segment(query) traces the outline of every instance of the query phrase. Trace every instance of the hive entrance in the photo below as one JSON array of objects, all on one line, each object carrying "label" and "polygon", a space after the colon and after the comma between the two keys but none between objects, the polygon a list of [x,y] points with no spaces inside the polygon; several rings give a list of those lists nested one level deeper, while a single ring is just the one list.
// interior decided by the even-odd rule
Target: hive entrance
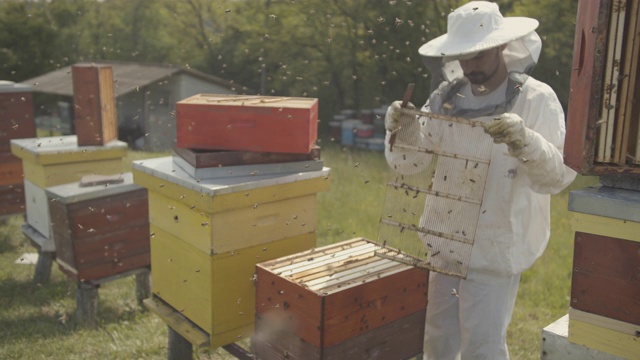
[{"label": "hive entrance", "polygon": [[[493,142],[485,133],[480,122],[408,110],[407,116],[424,115],[420,122],[428,121],[427,127],[429,131],[424,136],[440,139],[435,143],[428,141],[415,141],[415,132],[405,128],[398,131],[393,151],[404,154],[404,169],[392,167],[387,185],[385,202],[380,222],[378,241],[386,247],[376,253],[380,256],[387,257],[449,275],[466,278],[482,202]],[[422,170],[409,174],[405,170],[412,167],[411,161],[432,154],[431,162]],[[414,163],[416,169],[421,167]]]}]

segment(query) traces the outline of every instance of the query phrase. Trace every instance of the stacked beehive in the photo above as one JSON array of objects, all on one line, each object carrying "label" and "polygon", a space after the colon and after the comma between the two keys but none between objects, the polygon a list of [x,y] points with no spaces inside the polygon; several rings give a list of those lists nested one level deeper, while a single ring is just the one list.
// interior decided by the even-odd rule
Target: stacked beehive
[{"label": "stacked beehive", "polygon": [[11,153],[10,141],[13,139],[32,138],[36,136],[32,95],[30,86],[21,85],[6,81],[0,81],[0,216],[23,213],[25,209],[22,161]]},{"label": "stacked beehive", "polygon": [[23,232],[40,251],[34,280],[39,283],[48,281],[54,257],[62,272],[77,283],[77,314],[79,322],[88,325],[96,325],[97,303],[97,289],[101,283],[121,277],[135,274],[137,278],[137,291],[139,303],[148,293],[149,283],[148,278],[150,261],[149,244],[148,205],[146,189],[133,184],[131,173],[123,173],[123,158],[127,153],[127,144],[117,140],[117,127],[112,69],[108,66],[81,64],[72,66],[74,89],[75,122],[77,135],[60,137],[19,139],[11,141],[11,152],[23,160],[27,223],[23,225]]},{"label": "stacked beehive", "polygon": [[640,201],[640,192],[603,186],[600,185],[584,189],[571,191],[569,201],[569,210],[573,212],[572,226],[574,231],[574,252],[568,338],[570,342],[627,359],[637,359],[640,353],[640,344],[638,337],[640,329],[640,211],[637,206]]},{"label": "stacked beehive", "polygon": [[12,153],[21,159],[24,171],[24,182],[26,201],[27,224],[37,231],[43,242],[37,244],[47,251],[55,251],[55,247],[51,233],[50,211],[45,188],[78,181],[85,175],[98,174],[110,175],[123,173],[122,159],[127,153],[127,144],[116,140],[104,146],[78,146],[78,139],[76,135],[67,136],[44,138],[34,138],[11,140]]},{"label": "stacked beehive", "polygon": [[256,358],[261,360],[276,359],[303,359],[307,360],[334,359],[406,359],[419,355],[422,351],[427,300],[428,270],[379,256],[377,252],[387,250],[364,238],[355,238],[350,240],[262,263],[257,265],[256,306],[256,335],[253,340]]},{"label": "stacked beehive", "polygon": [[[50,212],[45,189],[49,187],[79,181],[82,176],[96,174],[108,175],[119,174],[123,172],[122,158],[127,154],[127,144],[116,139],[117,133],[106,129],[117,129],[117,121],[115,115],[115,100],[113,96],[113,80],[111,66],[83,65],[74,65],[71,70],[74,81],[74,103],[76,110],[76,128],[86,130],[78,131],[78,135],[44,138],[28,138],[11,141],[11,150],[14,155],[21,158],[24,171],[24,183],[26,202],[27,224],[31,227],[32,239],[43,251],[55,251],[55,245],[51,235]],[[110,93],[112,97],[103,97],[102,93]]]},{"label": "stacked beehive", "polygon": [[[136,268],[149,268],[148,220],[138,223],[144,230],[132,233],[120,231],[136,219],[129,217],[121,218],[123,212],[134,212],[145,218],[147,202],[145,189],[132,184],[131,176],[123,173],[123,157],[127,155],[128,144],[117,140],[117,124],[113,91],[112,67],[90,64],[80,64],[72,67],[77,135],[56,137],[19,139],[11,141],[11,151],[23,161],[27,221],[22,230],[40,251],[39,265],[36,269],[36,281],[46,281],[50,272],[50,264],[43,264],[46,258],[50,262],[56,252],[62,254],[57,259],[62,271],[78,282],[102,279],[130,270],[132,266],[123,262],[128,256],[122,251],[117,251],[118,255],[109,255],[108,249],[115,246],[120,249],[125,242],[130,249],[135,242],[139,255],[146,248],[146,256],[134,263]],[[85,178],[98,175],[120,177],[123,183],[105,192],[105,184],[91,186]],[[97,272],[87,273],[87,266],[99,264],[107,265]]]},{"label": "stacked beehive", "polygon": [[179,102],[176,106],[177,132],[177,148],[172,156],[134,162],[134,181],[149,190],[149,212],[152,236],[151,255],[154,297],[145,303],[174,330],[195,345],[217,347],[232,343],[251,334],[254,326],[255,291],[254,272],[257,263],[308,249],[316,244],[316,194],[329,188],[329,169],[324,168],[315,144],[317,136],[317,99],[280,97],[208,95],[200,94]]},{"label": "stacked beehive", "polygon": [[569,209],[572,213],[574,248],[570,309],[569,313],[543,330],[542,354],[544,358],[581,359],[589,358],[608,359],[638,359],[640,355],[640,232],[640,124],[638,96],[640,77],[637,58],[640,50],[640,4],[636,1],[614,0],[579,0],[576,25],[565,148],[565,163],[583,176],[599,176],[601,185],[570,192]]}]

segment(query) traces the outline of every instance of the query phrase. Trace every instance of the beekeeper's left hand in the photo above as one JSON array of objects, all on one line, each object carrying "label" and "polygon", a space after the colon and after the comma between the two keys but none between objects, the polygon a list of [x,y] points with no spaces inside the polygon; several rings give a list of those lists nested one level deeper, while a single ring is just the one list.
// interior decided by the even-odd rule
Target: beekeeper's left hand
[{"label": "beekeeper's left hand", "polygon": [[[394,101],[388,108],[385,117],[385,126],[386,130],[393,133],[399,130],[400,128],[411,125],[412,122],[417,124],[416,117],[413,115],[407,114],[402,111],[401,101]],[[409,102],[404,108],[415,109],[415,106]]]},{"label": "beekeeper's left hand", "polygon": [[493,139],[494,143],[505,143],[509,148],[509,152],[517,157],[528,144],[529,129],[525,127],[523,119],[516,114],[510,113],[505,113],[484,124],[485,133],[489,134]]}]

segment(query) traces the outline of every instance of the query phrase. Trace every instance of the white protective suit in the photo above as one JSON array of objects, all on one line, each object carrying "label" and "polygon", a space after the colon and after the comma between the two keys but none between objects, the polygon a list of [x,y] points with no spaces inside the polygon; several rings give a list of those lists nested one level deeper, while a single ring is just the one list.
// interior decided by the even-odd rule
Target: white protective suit
[{"label": "white protective suit", "polygon": [[[562,150],[564,146],[565,130],[564,112],[556,95],[549,86],[528,76],[525,82],[516,84],[509,79],[491,94],[482,96],[483,108],[493,100],[501,111],[504,104],[504,91],[509,87],[517,87],[519,92],[503,112],[515,113],[524,119],[526,127],[534,131],[533,141],[525,148],[519,159],[510,156],[506,144],[494,144],[483,199],[483,203],[468,270],[497,275],[516,275],[529,268],[544,251],[550,236],[550,194],[556,194],[572,182],[576,175],[574,171],[564,165]],[[416,152],[408,153],[400,149],[389,150],[388,132],[385,153],[388,163],[399,172],[414,173],[421,169],[416,164],[426,167],[431,161],[430,155]],[[440,95],[458,84],[463,84],[454,91],[463,96],[455,96],[458,109],[475,100],[463,80],[456,82],[444,82],[421,109],[426,112],[447,113],[440,106]],[[412,125],[419,128],[414,139],[418,145],[430,149],[438,148],[437,140],[433,135],[443,123],[438,120],[420,118]],[[501,113],[494,113],[473,118],[480,121],[491,121],[492,117]],[[536,34],[533,41],[540,41]]]},{"label": "white protective suit", "polygon": [[[558,193],[574,180],[576,173],[563,164],[563,151],[565,132],[564,113],[555,93],[548,85],[529,77],[540,53],[541,40],[534,30],[529,33],[509,39],[503,54],[509,75],[502,85],[488,94],[474,96],[455,56],[464,54],[464,46],[455,49],[457,42],[451,42],[453,49],[450,53],[433,49],[430,54],[422,53],[434,79],[439,79],[432,88],[433,92],[422,111],[468,118],[486,122],[505,113],[515,113],[523,119],[529,135],[527,144],[517,158],[511,156],[506,144],[493,144],[490,165],[485,185],[481,213],[478,222],[466,281],[431,271],[425,335],[425,354],[427,359],[508,359],[506,333],[516,298],[521,273],[528,268],[542,255],[550,237],[550,195]],[[477,1],[469,3],[450,14],[449,35],[454,38],[457,26],[468,25],[472,28],[459,31],[458,39],[463,42],[472,34],[487,30],[486,23],[492,23],[500,30],[502,18],[495,4]],[[420,117],[400,125],[405,135],[402,139],[428,149],[439,149],[438,135],[448,131],[442,121]],[[387,131],[385,155],[390,166],[400,173],[416,174],[428,166],[432,155],[396,147],[390,152],[389,140],[392,133]],[[487,22],[484,17],[476,22],[474,16],[482,11],[493,15],[496,20]],[[537,21],[511,19],[510,26],[519,21],[528,24],[530,29],[537,27]],[[459,138],[460,143],[465,145],[465,138]],[[458,22],[451,26],[452,19]]]}]

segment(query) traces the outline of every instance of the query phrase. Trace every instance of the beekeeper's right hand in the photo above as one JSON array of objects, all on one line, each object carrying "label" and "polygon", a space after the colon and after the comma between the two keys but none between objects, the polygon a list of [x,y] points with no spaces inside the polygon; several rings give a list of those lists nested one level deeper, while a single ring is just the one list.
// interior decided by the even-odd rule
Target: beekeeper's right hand
[{"label": "beekeeper's right hand", "polygon": [[[415,121],[415,116],[411,114],[404,113],[401,109],[401,101],[394,101],[388,108],[385,117],[385,127],[387,131],[391,132],[395,132],[400,128],[408,125],[411,121]],[[406,108],[411,109],[415,109],[415,107],[412,103],[408,103]]]}]

